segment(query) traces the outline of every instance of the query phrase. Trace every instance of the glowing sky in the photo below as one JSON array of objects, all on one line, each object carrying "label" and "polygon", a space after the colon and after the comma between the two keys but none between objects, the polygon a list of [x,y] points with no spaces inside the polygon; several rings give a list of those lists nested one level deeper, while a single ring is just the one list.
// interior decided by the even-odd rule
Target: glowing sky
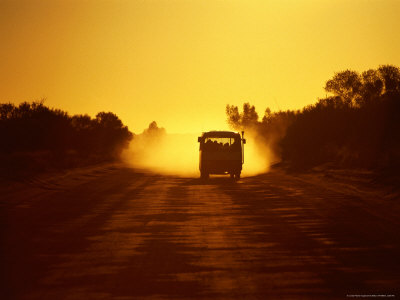
[{"label": "glowing sky", "polygon": [[212,129],[226,129],[225,104],[240,105],[247,100],[255,105],[261,114],[268,105],[272,110],[300,108],[325,95],[323,85],[335,72],[349,68],[360,71],[386,64],[400,65],[400,0],[342,0],[277,0],[271,1],[231,0],[189,0],[183,1],[163,0],[118,1],[84,0],[12,1],[0,0],[0,101],[16,103],[46,98],[46,104],[73,113],[88,113],[93,116],[100,111],[113,111],[136,133],[140,132],[154,119],[169,132],[196,132]]}]

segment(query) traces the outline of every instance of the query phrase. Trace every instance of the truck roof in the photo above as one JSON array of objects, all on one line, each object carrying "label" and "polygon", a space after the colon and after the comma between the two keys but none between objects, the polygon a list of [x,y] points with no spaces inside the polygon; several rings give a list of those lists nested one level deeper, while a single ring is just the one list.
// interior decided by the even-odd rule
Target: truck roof
[{"label": "truck roof", "polygon": [[235,137],[239,136],[240,138],[240,134],[236,132],[230,131],[209,131],[207,132],[203,132],[202,136],[205,137],[212,137],[216,138],[221,137]]}]

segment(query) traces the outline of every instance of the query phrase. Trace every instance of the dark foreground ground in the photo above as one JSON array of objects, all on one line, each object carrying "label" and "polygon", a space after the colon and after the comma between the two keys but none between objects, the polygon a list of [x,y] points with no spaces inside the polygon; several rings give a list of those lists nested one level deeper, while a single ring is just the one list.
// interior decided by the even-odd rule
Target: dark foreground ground
[{"label": "dark foreground ground", "polygon": [[1,299],[262,299],[308,299],[345,298],[354,295],[393,295],[399,298],[400,276],[400,205],[396,187],[387,187],[371,181],[368,174],[358,173],[289,175],[280,170],[234,182],[222,177],[211,178],[206,184],[195,178],[182,178],[145,173],[116,165],[107,165],[101,167],[81,169],[58,175],[37,177],[33,180],[11,181],[4,180],[0,182],[1,208]]}]

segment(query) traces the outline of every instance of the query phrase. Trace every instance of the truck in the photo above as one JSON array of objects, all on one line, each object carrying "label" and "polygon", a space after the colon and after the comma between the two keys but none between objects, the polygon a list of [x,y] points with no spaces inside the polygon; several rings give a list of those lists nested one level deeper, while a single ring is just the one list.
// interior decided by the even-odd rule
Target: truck
[{"label": "truck", "polygon": [[197,139],[200,144],[199,149],[199,163],[200,177],[203,179],[208,179],[210,174],[229,174],[231,178],[240,179],[242,168],[244,161],[244,144],[246,144],[246,140],[244,138],[244,131],[241,136],[239,132],[225,131],[210,131],[201,133],[203,134]]}]

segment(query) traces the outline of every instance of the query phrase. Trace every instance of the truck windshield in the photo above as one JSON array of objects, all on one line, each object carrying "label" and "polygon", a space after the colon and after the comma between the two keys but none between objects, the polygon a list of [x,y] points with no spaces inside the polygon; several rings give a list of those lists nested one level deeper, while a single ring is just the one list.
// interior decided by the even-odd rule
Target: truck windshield
[{"label": "truck windshield", "polygon": [[204,141],[203,147],[202,149],[206,151],[236,151],[240,150],[240,140],[238,139],[226,137],[220,138],[215,137],[211,137],[209,138],[205,138]]}]

